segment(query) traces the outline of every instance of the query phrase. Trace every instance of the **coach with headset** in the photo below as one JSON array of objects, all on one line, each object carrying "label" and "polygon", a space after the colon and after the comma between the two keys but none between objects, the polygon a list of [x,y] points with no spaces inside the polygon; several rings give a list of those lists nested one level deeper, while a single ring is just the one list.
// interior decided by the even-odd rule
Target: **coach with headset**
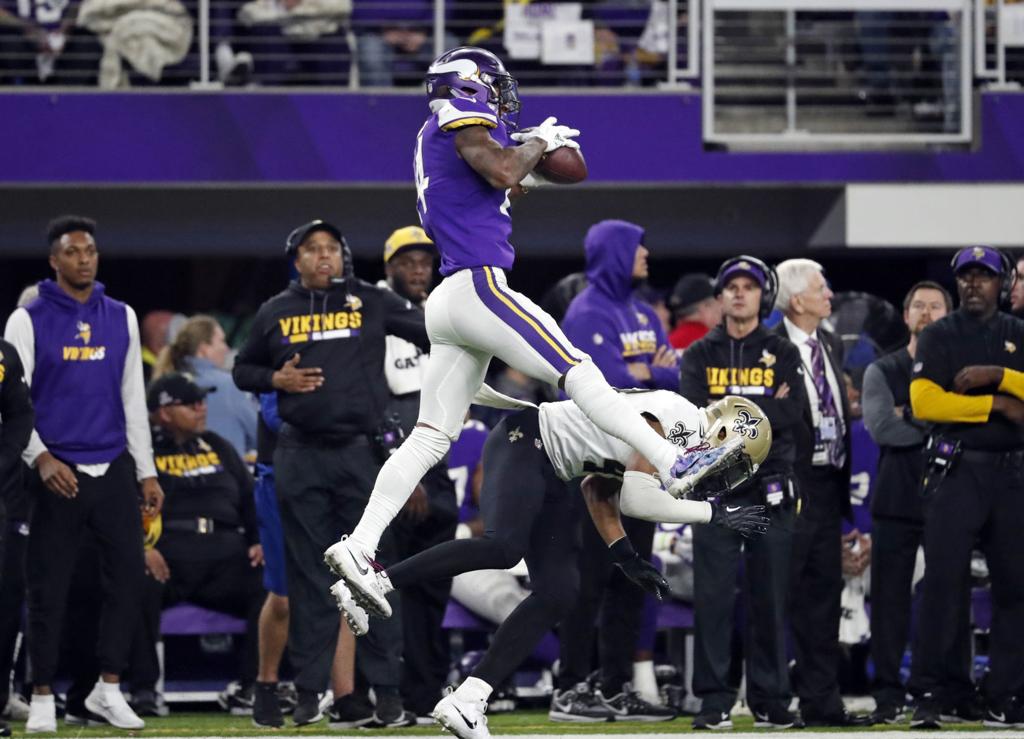
[{"label": "coach with headset", "polygon": [[682,359],[680,393],[700,407],[726,395],[743,395],[761,406],[771,423],[772,449],[755,476],[729,497],[730,505],[766,505],[772,520],[767,535],[746,541],[734,532],[707,525],[694,525],[694,593],[695,619],[694,693],[703,700],[701,712],[694,721],[694,729],[731,729],[730,712],[736,698],[736,686],[729,682],[735,590],[740,553],[744,552],[746,575],[742,584],[749,607],[744,635],[748,702],[758,727],[782,729],[793,727],[797,721],[788,708],[792,695],[788,675],[784,630],[796,495],[792,475],[795,453],[793,426],[801,421],[805,393],[799,352],[790,341],[760,325],[774,305],[778,280],[773,270],[757,258],[742,256],[725,261],[719,270],[713,287],[722,305],[724,322],[688,348]]},{"label": "coach with headset", "polygon": [[1024,640],[1021,636],[1024,614],[1024,546],[1021,542],[1024,515],[1024,321],[999,310],[1008,303],[1016,272],[1011,258],[994,248],[979,246],[960,250],[951,261],[961,306],[951,315],[925,328],[919,338],[909,395],[914,416],[934,424],[926,449],[924,545],[926,570],[912,680],[922,692],[911,726],[938,729],[943,706],[956,696],[948,695],[958,671],[945,660],[960,633],[959,610],[953,606],[968,586],[970,556],[977,540],[985,553],[991,577],[993,618],[989,646],[989,672],[984,683],[987,726],[1006,729],[1024,727]]},{"label": "coach with headset", "polygon": [[[320,219],[298,227],[287,237],[286,254],[292,259],[299,278],[262,305],[232,371],[238,387],[255,393],[276,392],[282,422],[274,462],[286,554],[286,567],[290,604],[289,650],[299,699],[293,718],[298,726],[321,720],[318,694],[326,688],[338,633],[338,611],[329,590],[335,579],[321,558],[323,551],[354,526],[363,512],[385,452],[379,445],[389,393],[383,371],[386,335],[397,335],[425,349],[429,348],[422,311],[389,290],[358,280],[352,273],[352,258],[339,228]],[[359,646],[359,663],[365,677],[377,689],[379,705],[384,692],[398,696],[402,642],[401,618],[391,618],[374,627]],[[392,545],[384,538],[382,552]]]}]

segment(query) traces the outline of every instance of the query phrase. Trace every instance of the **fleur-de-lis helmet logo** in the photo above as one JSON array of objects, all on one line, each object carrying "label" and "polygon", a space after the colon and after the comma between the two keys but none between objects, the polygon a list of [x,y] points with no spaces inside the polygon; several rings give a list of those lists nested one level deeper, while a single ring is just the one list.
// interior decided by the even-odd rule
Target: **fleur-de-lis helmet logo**
[{"label": "fleur-de-lis helmet logo", "polygon": [[747,437],[751,439],[757,439],[759,431],[757,427],[763,419],[752,417],[748,411],[743,409],[739,409],[732,430],[739,435]]},{"label": "fleur-de-lis helmet logo", "polygon": [[694,430],[689,430],[682,421],[678,421],[669,432],[667,437],[670,442],[685,449],[688,445],[689,439],[695,432]]}]

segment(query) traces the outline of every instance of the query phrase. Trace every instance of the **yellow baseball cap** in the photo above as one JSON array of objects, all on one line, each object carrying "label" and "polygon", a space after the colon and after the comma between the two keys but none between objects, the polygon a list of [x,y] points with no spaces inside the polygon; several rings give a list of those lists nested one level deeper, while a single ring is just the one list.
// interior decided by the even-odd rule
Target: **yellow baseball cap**
[{"label": "yellow baseball cap", "polygon": [[407,226],[394,231],[385,242],[384,257],[385,265],[397,254],[403,250],[415,247],[433,250],[434,243],[420,226]]}]

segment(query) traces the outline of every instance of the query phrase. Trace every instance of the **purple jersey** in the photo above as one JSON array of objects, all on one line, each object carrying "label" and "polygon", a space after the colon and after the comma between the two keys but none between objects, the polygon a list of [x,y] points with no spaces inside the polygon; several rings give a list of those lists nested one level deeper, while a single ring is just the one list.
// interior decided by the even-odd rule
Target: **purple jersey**
[{"label": "purple jersey", "polygon": [[857,418],[850,423],[849,428],[852,449],[850,494],[853,519],[852,525],[844,521],[843,528],[844,533],[856,527],[861,533],[871,533],[871,496],[875,482],[879,455],[879,448],[868,432],[862,418]]},{"label": "purple jersey", "polygon": [[471,521],[480,515],[472,495],[472,478],[482,458],[483,450],[489,431],[486,425],[476,420],[470,420],[465,423],[458,439],[451,445],[448,462],[449,475],[455,484],[460,523]]},{"label": "purple jersey", "polygon": [[466,126],[481,125],[489,129],[491,137],[502,146],[509,146],[510,140],[506,127],[486,104],[466,99],[452,99],[424,124],[417,137],[414,162],[417,193],[417,208],[423,228],[435,243],[441,256],[440,273],[446,276],[462,269],[486,266],[510,269],[514,261],[514,251],[509,241],[511,230],[508,191],[494,188],[458,155],[454,141],[455,131]]}]

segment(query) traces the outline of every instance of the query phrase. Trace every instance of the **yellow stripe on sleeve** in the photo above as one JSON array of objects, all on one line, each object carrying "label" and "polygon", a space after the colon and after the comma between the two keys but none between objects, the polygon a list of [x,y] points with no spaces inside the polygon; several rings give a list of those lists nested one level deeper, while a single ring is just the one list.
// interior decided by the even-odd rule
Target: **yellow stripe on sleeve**
[{"label": "yellow stripe on sleeve", "polygon": [[481,117],[471,117],[469,118],[461,118],[451,122],[441,127],[441,131],[449,131],[474,125],[481,125],[487,128],[496,128],[496,124],[492,121]]},{"label": "yellow stripe on sleeve", "polygon": [[520,310],[517,306],[498,290],[493,278],[492,271],[486,265],[483,269],[488,281],[488,285],[494,295],[519,316],[537,332],[545,342],[549,344],[559,355],[563,359],[570,365],[578,365],[579,361],[567,355],[561,348],[539,324],[530,316]]},{"label": "yellow stripe on sleeve", "polygon": [[998,388],[1001,392],[1007,393],[1021,400],[1024,400],[1024,373],[1013,369],[1004,368],[1003,378]]},{"label": "yellow stripe on sleeve", "polygon": [[943,423],[983,423],[989,420],[993,402],[993,395],[971,396],[946,391],[932,381],[924,378],[917,378],[912,381],[910,387],[911,406],[916,417],[925,421]]}]

